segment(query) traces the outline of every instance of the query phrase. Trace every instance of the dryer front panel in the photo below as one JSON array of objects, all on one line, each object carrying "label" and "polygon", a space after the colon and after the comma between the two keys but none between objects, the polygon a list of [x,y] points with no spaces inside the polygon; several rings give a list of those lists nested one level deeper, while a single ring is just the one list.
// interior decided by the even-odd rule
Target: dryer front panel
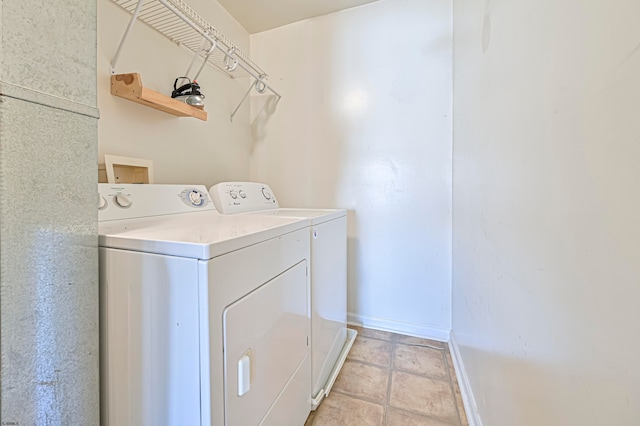
[{"label": "dryer front panel", "polygon": [[198,260],[113,249],[100,248],[100,297],[101,425],[106,426],[179,426],[200,424],[200,378],[198,296]]},{"label": "dryer front panel", "polygon": [[[224,312],[225,408],[226,425],[253,425],[273,423],[269,417],[279,412],[284,407],[295,412],[295,407],[305,407],[308,414],[309,382],[309,335],[307,269],[307,262],[303,261],[274,278],[226,308]],[[298,386],[302,377],[306,383],[298,392],[285,392],[289,386]],[[289,411],[291,421],[300,423],[294,412]]]},{"label": "dryer front panel", "polygon": [[[278,288],[278,281],[271,281],[285,274],[288,282],[289,273],[294,273],[297,283],[304,268],[296,265],[302,264],[309,265],[310,253],[310,235],[309,228],[303,228],[206,261],[200,261],[200,305],[201,359],[210,361],[201,364],[201,375],[203,406],[202,426],[226,426],[253,425],[258,423],[228,422],[230,408],[224,404],[230,399],[237,397],[237,389],[228,390],[232,395],[227,397],[225,354],[225,327],[224,322],[226,309],[262,288],[266,283],[277,284],[273,287]],[[311,376],[309,357],[307,363],[299,368],[306,374],[295,374],[296,380],[289,383],[278,399],[284,401],[283,396],[295,394],[297,398],[290,406],[284,407],[280,404],[272,408],[264,425],[286,426],[291,424],[297,426],[304,424],[310,410]],[[310,335],[310,318],[309,297],[307,297],[305,317],[300,320],[307,331],[306,337]],[[249,308],[248,318],[260,322],[260,315]],[[232,361],[234,366],[231,375],[237,381],[237,358]],[[304,288],[307,295],[310,290],[309,276],[305,276]],[[247,349],[247,345],[234,356],[242,355]],[[299,306],[298,299],[294,297],[296,310]],[[277,421],[276,418],[286,418],[286,421]],[[276,416],[284,410],[286,415]],[[246,395],[253,393],[253,388]],[[231,330],[237,329],[232,325]]]}]

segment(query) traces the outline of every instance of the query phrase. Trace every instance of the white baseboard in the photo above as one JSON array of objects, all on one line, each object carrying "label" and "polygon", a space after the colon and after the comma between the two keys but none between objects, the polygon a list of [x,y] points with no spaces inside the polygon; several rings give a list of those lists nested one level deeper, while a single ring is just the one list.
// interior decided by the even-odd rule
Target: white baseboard
[{"label": "white baseboard", "polygon": [[362,326],[368,328],[428,339],[444,342],[449,342],[450,330],[421,324],[410,323],[360,315],[353,313],[348,313],[347,320],[350,325]]},{"label": "white baseboard", "polygon": [[472,391],[470,385],[457,343],[453,332],[451,332],[449,341],[448,343],[460,389],[463,402],[469,425],[470,426],[483,426],[477,407],[477,405]]}]

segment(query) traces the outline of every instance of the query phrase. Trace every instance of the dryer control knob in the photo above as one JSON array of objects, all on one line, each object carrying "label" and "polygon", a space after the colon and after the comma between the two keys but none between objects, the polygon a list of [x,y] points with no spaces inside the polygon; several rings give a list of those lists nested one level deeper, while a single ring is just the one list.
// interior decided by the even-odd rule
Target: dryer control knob
[{"label": "dryer control knob", "polygon": [[262,188],[262,193],[264,197],[268,200],[270,200],[272,198],[272,194],[271,193],[268,189],[264,188]]},{"label": "dryer control knob", "polygon": [[101,210],[105,209],[107,206],[107,202],[105,198],[102,195],[98,194],[99,198],[98,203],[98,209]]},{"label": "dryer control knob", "polygon": [[197,191],[191,191],[189,195],[189,200],[194,204],[192,205],[198,206],[202,205],[203,202],[203,198],[201,193]]},{"label": "dryer control knob", "polygon": [[117,205],[124,208],[130,207],[132,203],[132,200],[127,196],[123,194],[118,194],[114,196],[114,200]]},{"label": "dryer control knob", "polygon": [[244,190],[240,190],[239,193],[240,197],[242,198],[246,198],[246,194]]},{"label": "dryer control knob", "polygon": [[229,194],[230,195],[232,199],[237,199],[238,196],[235,190],[231,190]]}]

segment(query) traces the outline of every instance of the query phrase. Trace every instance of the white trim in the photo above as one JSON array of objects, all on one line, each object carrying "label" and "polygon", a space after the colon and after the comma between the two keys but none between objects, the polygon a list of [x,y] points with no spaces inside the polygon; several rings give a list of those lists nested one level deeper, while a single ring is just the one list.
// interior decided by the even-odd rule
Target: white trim
[{"label": "white trim", "polygon": [[460,389],[463,402],[469,426],[483,426],[483,424],[478,411],[477,406],[468,378],[456,340],[453,332],[451,332],[449,341],[448,343]]},{"label": "white trim", "polygon": [[351,325],[362,326],[368,328],[396,333],[411,336],[425,338],[442,342],[449,342],[450,329],[442,328],[428,325],[411,323],[360,315],[353,313],[348,313],[347,322]]},{"label": "white trim", "polygon": [[352,347],[357,335],[357,331],[352,329],[347,329],[347,339],[339,356],[335,364],[323,389],[322,388],[316,397],[311,399],[311,411],[315,411],[319,406],[325,396],[328,397],[331,390]]}]

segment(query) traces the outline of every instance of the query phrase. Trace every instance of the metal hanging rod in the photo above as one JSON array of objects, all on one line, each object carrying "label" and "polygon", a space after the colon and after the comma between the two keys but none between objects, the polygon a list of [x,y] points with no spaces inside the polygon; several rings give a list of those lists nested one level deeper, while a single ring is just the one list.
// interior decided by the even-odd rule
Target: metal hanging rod
[{"label": "metal hanging rod", "polygon": [[251,76],[255,80],[249,90],[233,113],[231,119],[244,101],[252,87],[261,94],[268,90],[280,99],[281,95],[277,92],[266,82],[267,74],[225,36],[216,29],[199,15],[182,0],[111,0],[131,14],[131,18],[111,63],[110,73],[115,75],[115,69],[122,49],[134,24],[138,20],[143,22],[177,44],[185,47],[194,53],[194,57],[188,69],[190,73],[198,57],[202,62],[197,72],[198,76],[203,66],[207,62],[232,78],[246,76]]}]

